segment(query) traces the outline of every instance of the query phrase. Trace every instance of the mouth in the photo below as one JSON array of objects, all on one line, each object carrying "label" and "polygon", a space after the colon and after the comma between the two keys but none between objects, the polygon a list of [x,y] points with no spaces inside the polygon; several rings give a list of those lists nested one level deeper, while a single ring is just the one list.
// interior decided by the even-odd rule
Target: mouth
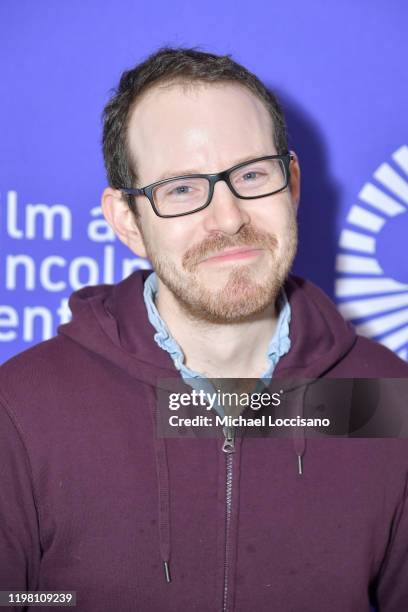
[{"label": "mouth", "polygon": [[263,249],[250,247],[241,247],[237,248],[233,248],[224,250],[219,253],[214,254],[204,258],[198,263],[219,263],[232,261],[236,261],[244,259],[248,259],[256,257],[262,253]]}]

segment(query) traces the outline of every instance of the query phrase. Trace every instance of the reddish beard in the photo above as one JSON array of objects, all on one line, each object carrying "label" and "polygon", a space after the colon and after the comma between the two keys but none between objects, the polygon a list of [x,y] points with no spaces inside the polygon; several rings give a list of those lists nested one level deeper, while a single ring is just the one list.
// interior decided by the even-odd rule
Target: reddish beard
[{"label": "reddish beard", "polygon": [[[269,306],[273,306],[292,264],[297,249],[297,229],[296,218],[292,214],[283,233],[281,245],[275,235],[259,231],[250,226],[243,226],[239,233],[233,236],[222,234],[216,234],[206,239],[199,244],[187,250],[180,263],[185,275],[167,258],[157,254],[145,238],[145,243],[147,254],[158,277],[169,290],[186,314],[195,319],[213,323],[235,323],[248,320],[264,311]],[[265,273],[262,279],[254,278],[260,270],[259,266],[245,263],[232,266],[223,287],[212,290],[204,286],[200,278],[198,266],[200,261],[227,248],[234,248],[243,246],[256,247],[265,251]]]}]

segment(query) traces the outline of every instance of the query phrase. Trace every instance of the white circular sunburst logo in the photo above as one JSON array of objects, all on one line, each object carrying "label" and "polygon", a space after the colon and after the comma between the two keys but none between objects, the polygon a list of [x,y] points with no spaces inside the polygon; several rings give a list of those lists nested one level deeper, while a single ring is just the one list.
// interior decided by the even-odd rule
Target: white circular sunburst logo
[{"label": "white circular sunburst logo", "polygon": [[336,273],[335,294],[338,301],[338,307],[343,316],[354,323],[358,333],[375,339],[395,352],[402,358],[408,361],[408,263],[407,259],[408,225],[408,146],[404,145],[392,154],[390,162],[381,164],[373,174],[372,180],[364,185],[358,196],[359,202],[351,207],[346,219],[347,227],[341,231],[339,242],[339,250],[336,260]]}]

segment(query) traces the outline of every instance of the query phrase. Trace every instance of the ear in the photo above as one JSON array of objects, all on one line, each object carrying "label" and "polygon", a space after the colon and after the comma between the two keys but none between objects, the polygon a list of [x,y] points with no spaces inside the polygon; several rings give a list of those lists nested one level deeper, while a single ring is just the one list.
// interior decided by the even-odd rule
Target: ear
[{"label": "ear", "polygon": [[295,209],[297,210],[299,204],[300,198],[300,168],[298,159],[297,154],[293,151],[289,151],[293,157],[290,163],[290,176],[289,187]]},{"label": "ear", "polygon": [[131,250],[140,257],[146,258],[147,256],[140,226],[140,220],[136,219],[134,214],[129,207],[124,195],[121,191],[108,186],[103,192],[101,200],[101,205],[104,216],[106,220],[113,230],[118,238]]}]

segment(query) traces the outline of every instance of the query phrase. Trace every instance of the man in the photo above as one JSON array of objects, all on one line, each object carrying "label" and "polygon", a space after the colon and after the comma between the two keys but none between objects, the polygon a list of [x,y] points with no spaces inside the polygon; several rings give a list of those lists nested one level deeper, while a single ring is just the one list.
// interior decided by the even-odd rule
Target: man
[{"label": "man", "polygon": [[[275,98],[254,75],[228,58],[186,49],[162,49],[122,77],[118,90],[104,111],[104,152],[110,185],[102,195],[103,212],[119,238],[136,254],[150,259],[155,273],[137,272],[117,285],[84,288],[71,297],[72,322],[60,328],[58,336],[14,358],[2,367],[0,379],[1,406],[0,585],[2,590],[76,591],[78,611],[134,610],[347,611],[368,610],[370,601],[386,612],[408,610],[408,511],[406,507],[408,451],[405,439],[308,438],[304,435],[273,437],[235,436],[234,427],[226,427],[216,436],[159,436],[156,426],[164,411],[157,397],[178,380],[199,391],[220,379],[262,379],[265,388],[279,379],[407,378],[408,366],[385,348],[356,335],[317,286],[289,274],[297,243],[296,214],[301,187],[297,154],[288,152],[283,115]],[[304,398],[308,386],[291,385]]]}]

